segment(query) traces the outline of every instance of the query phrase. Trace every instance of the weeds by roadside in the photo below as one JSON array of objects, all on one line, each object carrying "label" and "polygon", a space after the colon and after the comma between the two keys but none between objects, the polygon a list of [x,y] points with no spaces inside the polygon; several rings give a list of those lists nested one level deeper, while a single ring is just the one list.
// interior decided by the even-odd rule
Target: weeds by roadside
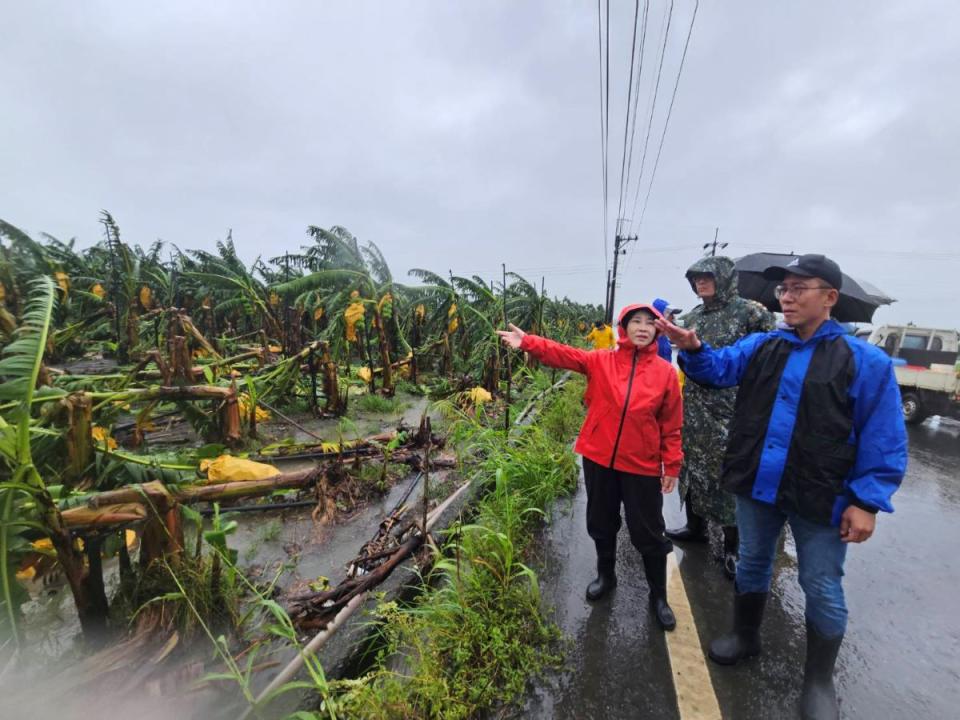
[{"label": "weeds by roadside", "polygon": [[543,618],[536,574],[522,562],[524,549],[552,501],[575,490],[577,466],[568,444],[578,418],[583,416],[580,401],[582,384],[573,382],[553,399],[537,424],[519,429],[507,439],[502,432],[465,419],[456,430],[457,442],[469,458],[478,461],[479,480],[490,488],[476,511],[474,523],[454,526],[448,534],[443,557],[435,563],[429,581],[435,590],[424,593],[410,608],[387,603],[381,610],[381,647],[372,670],[361,679],[338,683],[340,710],[354,718],[466,718],[495,703],[509,704],[521,696],[529,678],[560,662],[557,628]]}]

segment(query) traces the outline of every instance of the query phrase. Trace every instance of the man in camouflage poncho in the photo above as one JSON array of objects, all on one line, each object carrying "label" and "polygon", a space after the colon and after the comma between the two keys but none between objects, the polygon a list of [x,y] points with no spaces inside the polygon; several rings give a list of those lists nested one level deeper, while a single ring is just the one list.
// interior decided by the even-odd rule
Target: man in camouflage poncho
[{"label": "man in camouflage poncho", "polygon": [[[733,496],[722,489],[720,482],[722,463],[727,444],[728,426],[733,416],[737,388],[714,389],[688,382],[684,386],[683,449],[684,461],[679,480],[680,494],[686,505],[687,523],[685,527],[665,532],[668,537],[680,541],[705,542],[707,538],[705,518],[722,526],[724,537],[724,571],[732,580],[736,571],[738,539],[734,510]],[[760,304],[740,297],[737,290],[737,280],[733,261],[726,257],[705,257],[692,264],[685,275],[702,303],[680,319],[683,327],[696,330],[698,336],[712,347],[719,348],[732,344],[747,334],[771,331],[775,326],[775,317]]]}]

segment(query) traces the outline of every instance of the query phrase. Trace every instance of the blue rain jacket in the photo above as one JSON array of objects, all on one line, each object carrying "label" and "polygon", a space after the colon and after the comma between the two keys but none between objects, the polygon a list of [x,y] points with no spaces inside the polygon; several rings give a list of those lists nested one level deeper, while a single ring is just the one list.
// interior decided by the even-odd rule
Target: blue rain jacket
[{"label": "blue rain jacket", "polygon": [[[705,343],[699,352],[680,352],[679,363],[690,380],[717,388],[742,385],[724,469],[724,487],[767,504],[783,505],[787,495],[788,506],[801,512],[810,497],[826,492],[823,486],[806,482],[804,470],[798,463],[818,464],[818,456],[844,469],[845,477],[825,509],[820,501],[815,519],[838,524],[842,513],[851,503],[871,511],[893,512],[892,497],[902,481],[907,466],[907,442],[900,395],[890,358],[876,347],[848,335],[836,321],[826,321],[808,341],[802,341],[790,328],[782,327],[771,332],[748,335],[731,346],[715,350]],[[832,348],[847,361],[849,371],[829,369],[830,377],[840,377],[847,397],[837,397],[837,387],[805,382],[813,360],[816,376],[824,375],[823,366]],[[850,429],[846,440],[823,438],[831,426]],[[746,462],[737,444],[748,449]],[[805,419],[800,427],[797,422],[798,414]],[[736,474],[739,466],[742,477],[726,477]],[[835,422],[847,419],[848,426]],[[845,450],[850,454],[844,466]],[[780,487],[786,473],[786,487]],[[735,431],[740,420],[741,432]]]}]

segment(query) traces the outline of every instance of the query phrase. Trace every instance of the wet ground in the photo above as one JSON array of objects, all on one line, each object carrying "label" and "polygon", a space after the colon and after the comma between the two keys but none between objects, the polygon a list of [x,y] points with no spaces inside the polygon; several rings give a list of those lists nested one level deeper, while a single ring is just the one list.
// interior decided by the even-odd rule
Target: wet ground
[{"label": "wet ground", "polygon": [[[619,585],[611,597],[591,606],[584,598],[584,587],[594,574],[595,553],[585,530],[585,497],[582,485],[574,499],[559,505],[542,550],[540,573],[544,599],[555,607],[556,620],[570,640],[567,669],[538,684],[522,712],[528,718],[672,718],[715,717],[718,706],[723,717],[740,720],[795,718],[805,648],[802,593],[797,582],[796,559],[789,534],[783,541],[763,628],[765,654],[735,668],[723,668],[705,660],[700,681],[676,647],[680,628],[668,644],[646,609],[647,588],[639,556],[622,530],[618,555]],[[839,656],[837,678],[843,718],[954,718],[960,716],[960,615],[957,603],[960,580],[960,424],[936,418],[910,430],[910,463],[905,483],[894,499],[896,513],[880,516],[876,533],[867,543],[849,549],[845,583],[850,614],[849,630]],[[708,547],[694,546],[676,551],[680,572],[702,651],[715,634],[729,629],[733,584],[724,578]],[[666,499],[667,526],[683,524],[676,492]],[[690,702],[678,704],[677,693],[716,695],[697,711]]]}]

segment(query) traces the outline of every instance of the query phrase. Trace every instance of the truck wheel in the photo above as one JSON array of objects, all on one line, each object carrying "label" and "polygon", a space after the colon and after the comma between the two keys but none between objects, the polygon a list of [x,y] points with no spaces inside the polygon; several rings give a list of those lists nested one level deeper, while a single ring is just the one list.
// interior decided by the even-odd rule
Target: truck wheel
[{"label": "truck wheel", "polygon": [[902,395],[902,406],[904,415],[904,419],[907,424],[920,424],[927,416],[918,394],[911,392],[907,392]]}]

